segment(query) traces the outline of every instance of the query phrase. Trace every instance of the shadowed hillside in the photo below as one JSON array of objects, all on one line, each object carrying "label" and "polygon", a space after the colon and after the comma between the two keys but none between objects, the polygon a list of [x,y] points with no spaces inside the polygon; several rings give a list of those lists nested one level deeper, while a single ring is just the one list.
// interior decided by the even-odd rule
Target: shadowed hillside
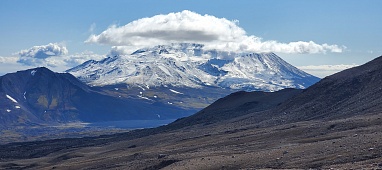
[{"label": "shadowed hillside", "polygon": [[170,119],[182,117],[191,113],[178,108],[159,104],[155,104],[129,99],[121,99],[116,97],[105,95],[81,82],[73,76],[67,73],[55,73],[46,68],[42,67],[8,74],[0,77],[0,122],[2,126],[23,125],[45,123],[60,123],[80,121],[91,122],[121,120]]},{"label": "shadowed hillside", "polygon": [[191,116],[178,120],[165,127],[168,128],[177,128],[199,124],[204,125],[211,124],[238,117],[251,113],[256,112],[262,111],[274,108],[279,105],[284,101],[296,95],[300,94],[303,91],[299,89],[285,89],[275,92],[259,92],[261,91],[247,92],[242,91],[233,93],[225,97],[218,100],[209,106],[195,114]]}]

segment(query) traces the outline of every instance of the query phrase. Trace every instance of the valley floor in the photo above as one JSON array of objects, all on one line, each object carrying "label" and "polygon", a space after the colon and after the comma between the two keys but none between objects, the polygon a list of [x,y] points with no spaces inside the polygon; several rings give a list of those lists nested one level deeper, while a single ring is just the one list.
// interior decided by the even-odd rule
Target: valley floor
[{"label": "valley floor", "polygon": [[0,128],[0,144],[4,144],[18,142],[22,142],[39,141],[56,139],[67,138],[77,138],[93,136],[106,135],[125,132],[130,131],[129,129],[116,128],[108,127],[94,127],[96,126],[91,127],[84,124],[78,124],[72,123],[74,124],[59,124],[56,126],[49,125],[21,126],[12,126],[5,128]]},{"label": "valley floor", "polygon": [[[30,159],[7,156],[6,152],[18,152],[18,147],[12,146],[2,146],[0,157],[0,169],[128,169],[211,169],[306,169],[310,168],[317,169],[382,169],[382,131],[382,113],[329,121],[309,121],[293,123],[269,127],[260,127],[254,123],[249,123],[237,126],[238,119],[216,124],[202,126],[200,125],[159,133],[152,130],[153,134],[133,137],[134,133],[130,133],[91,139],[84,145],[71,144],[65,148],[60,148],[55,151],[30,156]],[[33,149],[43,151],[43,147],[38,147]],[[63,144],[69,143],[63,140]]]}]

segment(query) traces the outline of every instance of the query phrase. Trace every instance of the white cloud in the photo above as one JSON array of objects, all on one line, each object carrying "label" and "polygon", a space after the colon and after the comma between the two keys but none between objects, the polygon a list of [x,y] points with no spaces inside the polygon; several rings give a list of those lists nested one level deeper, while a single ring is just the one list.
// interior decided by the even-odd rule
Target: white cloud
[{"label": "white cloud", "polygon": [[0,63],[6,63],[4,64],[9,63],[16,63],[19,59],[19,57],[14,56],[4,57],[0,56]]},{"label": "white cloud", "polygon": [[136,50],[138,48],[175,43],[189,42],[205,44],[205,48],[234,51],[290,53],[319,53],[334,52],[339,53],[346,47],[341,47],[337,45],[322,44],[318,44],[312,41],[305,42],[301,41],[285,43],[274,41],[265,41],[260,38],[253,35],[247,35],[244,29],[238,26],[239,22],[238,20],[231,21],[224,18],[220,18],[210,15],[201,15],[197,13],[185,10],[185,11],[163,15],[158,15],[148,18],[139,19],[122,26],[113,25],[98,35],[92,35],[84,42],[89,43],[95,43],[114,46],[113,48],[114,52],[119,52],[123,54]]},{"label": "white cloud", "polygon": [[18,56],[8,56],[6,57],[0,56],[0,76],[4,75],[4,74],[17,71],[23,69],[29,69],[30,67],[23,65],[22,65],[16,62],[20,59],[19,58]]},{"label": "white cloud", "polygon": [[113,56],[120,55],[125,55],[130,54],[136,50],[135,48],[132,48],[128,46],[113,46],[110,51],[109,54],[109,55]]},{"label": "white cloud", "polygon": [[85,52],[73,54],[73,55],[56,56],[52,56],[42,60],[38,60],[37,62],[30,64],[33,66],[39,66],[56,67],[60,67],[65,70],[69,68],[74,67],[84,62],[92,59],[95,60],[100,60],[106,57],[103,55],[96,54],[90,51],[85,51]]},{"label": "white cloud", "polygon": [[27,57],[34,58],[43,59],[47,58],[51,56],[55,56],[66,55],[68,52],[67,48],[64,45],[56,43],[50,43],[46,45],[36,46],[26,50],[20,50],[22,51],[15,53],[17,54],[21,57]]},{"label": "white cloud", "polygon": [[43,66],[51,68],[57,68],[54,70],[62,71],[75,66],[79,65],[88,60],[100,60],[106,57],[103,55],[96,54],[90,51],[85,51],[81,53],[77,53],[72,55],[68,55],[68,51],[65,45],[56,43],[49,43],[48,45],[36,46],[29,49],[19,51],[12,56],[8,57],[0,57],[0,63],[17,64],[21,64],[25,66],[39,67]]},{"label": "white cloud", "polygon": [[358,66],[359,65],[353,64],[348,65],[342,64],[338,65],[314,65],[302,66],[298,66],[298,68],[306,72],[311,74],[322,78],[333,74],[341,71],[347,69]]},{"label": "white cloud", "polygon": [[17,62],[21,63],[21,64],[33,66],[34,65],[39,66],[47,62],[48,60],[46,59],[56,56],[61,56],[65,55],[69,52],[68,51],[65,45],[56,43],[50,43],[46,45],[36,46],[34,46],[31,48],[24,50],[22,50],[14,54],[19,56],[19,60]]}]

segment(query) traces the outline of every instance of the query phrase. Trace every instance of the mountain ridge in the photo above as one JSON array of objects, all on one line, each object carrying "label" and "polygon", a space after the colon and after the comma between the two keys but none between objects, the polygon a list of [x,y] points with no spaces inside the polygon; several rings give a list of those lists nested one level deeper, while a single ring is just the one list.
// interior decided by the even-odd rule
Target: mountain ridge
[{"label": "mountain ridge", "polygon": [[285,88],[305,88],[317,82],[319,78],[306,73],[289,64],[273,53],[239,53],[211,50],[204,50],[202,44],[195,44],[179,43],[181,44],[164,45],[160,45],[153,47],[140,49],[134,52],[130,55],[121,55],[111,56],[99,61],[91,60],[87,61],[80,65],[66,71],[72,74],[84,82],[93,86],[100,86],[116,84],[127,84],[131,86],[140,86],[144,87],[161,86],[180,86],[197,88],[205,86],[212,86],[222,88],[251,91],[255,90],[268,91],[276,91]]}]

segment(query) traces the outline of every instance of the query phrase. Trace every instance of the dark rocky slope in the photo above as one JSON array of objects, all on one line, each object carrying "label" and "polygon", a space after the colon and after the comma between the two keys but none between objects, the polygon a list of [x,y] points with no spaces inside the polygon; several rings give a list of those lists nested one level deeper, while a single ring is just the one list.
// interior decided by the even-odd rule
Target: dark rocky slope
[{"label": "dark rocky slope", "polygon": [[327,77],[305,90],[299,95],[287,101],[271,112],[286,115],[285,120],[295,121],[306,120],[325,120],[342,118],[346,118],[358,115],[378,113],[382,112],[382,57],[379,57],[363,65],[345,70]]},{"label": "dark rocky slope", "polygon": [[296,95],[300,94],[304,90],[298,89],[284,89],[279,91],[273,92],[263,92],[259,91],[249,92],[242,91],[233,93],[225,97],[218,100],[210,105],[204,109],[195,114],[188,117],[182,118],[174,122],[163,128],[174,129],[194,125],[207,125],[242,116],[250,113],[263,111],[267,110],[272,109],[279,105],[286,100]]}]

